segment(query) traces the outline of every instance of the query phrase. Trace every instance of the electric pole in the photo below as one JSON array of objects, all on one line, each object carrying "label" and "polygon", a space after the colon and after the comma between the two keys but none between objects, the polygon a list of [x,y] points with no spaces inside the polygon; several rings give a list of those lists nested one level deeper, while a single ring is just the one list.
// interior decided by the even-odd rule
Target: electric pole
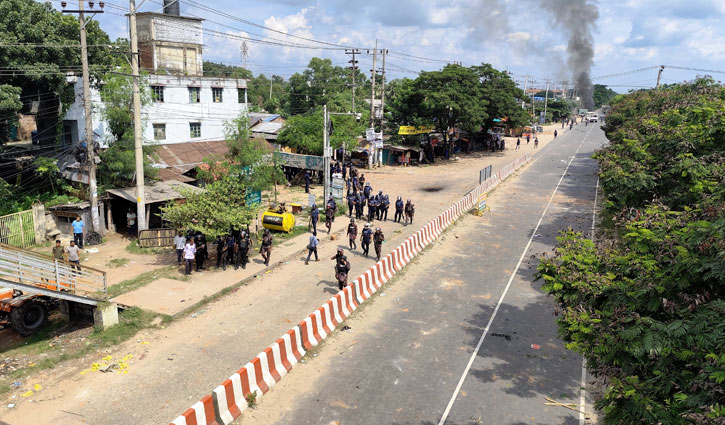
[{"label": "electric pole", "polygon": [[[79,16],[82,71],[83,89],[83,100],[85,120],[85,141],[87,149],[89,189],[91,208],[92,231],[101,232],[100,220],[98,208],[98,199],[96,177],[96,171],[95,154],[93,136],[92,113],[88,56],[86,34],[86,25],[84,5],[84,0],[78,2],[79,10],[62,10],[66,13],[77,13]],[[103,13],[103,11],[90,10],[88,13],[92,14]],[[93,2],[89,2],[89,6],[93,8]],[[98,4],[103,9],[103,2]]]},{"label": "electric pole", "polygon": [[356,82],[356,72],[358,68],[357,65],[358,61],[356,59],[356,55],[361,53],[358,49],[354,49],[350,50],[345,50],[346,54],[350,54],[353,58],[348,62],[352,65],[348,68],[351,69],[352,74],[352,112],[355,113],[355,104]]},{"label": "electric pole", "polygon": [[[524,93],[525,96],[528,86],[528,75],[525,75]],[[525,108],[525,101],[526,100],[522,99],[522,108],[526,109]]]},{"label": "electric pole", "polygon": [[145,201],[143,142],[142,133],[141,112],[139,59],[137,29],[136,26],[136,9],[135,0],[129,0],[129,24],[131,44],[131,62],[133,78],[133,110],[135,158],[136,168],[137,227],[138,231],[147,229]]},{"label": "electric pole", "polygon": [[270,80],[270,87],[269,98],[271,101],[272,97],[272,86],[273,82],[271,78]]},{"label": "electric pole", "polygon": [[544,114],[544,120],[546,123],[546,116],[548,104],[548,100],[549,86],[550,83],[548,79],[547,78],[546,85],[545,103]]},{"label": "electric pole", "polygon": [[[387,49],[382,49],[382,83],[381,106],[381,119],[380,121],[381,129],[380,133],[381,137],[381,144],[383,140],[384,122],[385,96],[385,91],[386,69],[386,54],[388,53]],[[382,150],[380,150],[379,164],[382,165]]]},{"label": "electric pole", "polygon": [[659,70],[658,73],[657,81],[656,85],[656,89],[659,89],[661,83],[661,79],[665,66],[661,65]]},{"label": "electric pole", "polygon": [[331,154],[329,146],[328,124],[329,118],[326,103],[323,107],[323,158],[324,176],[323,205],[327,205],[326,204],[331,192],[330,183],[331,176],[330,175],[330,158]]},{"label": "electric pole", "polygon": [[374,129],[375,120],[375,116],[374,114],[375,108],[374,104],[375,98],[376,73],[377,74],[376,68],[377,48],[377,40],[376,38],[375,47],[373,53],[373,66],[371,72],[372,72],[371,97],[371,106],[370,127]]}]

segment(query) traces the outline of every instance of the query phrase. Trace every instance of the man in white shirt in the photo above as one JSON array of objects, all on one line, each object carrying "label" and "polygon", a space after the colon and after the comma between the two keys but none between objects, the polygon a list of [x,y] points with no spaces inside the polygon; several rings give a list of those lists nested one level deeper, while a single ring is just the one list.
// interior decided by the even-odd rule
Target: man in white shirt
[{"label": "man in white shirt", "polygon": [[132,236],[136,236],[137,230],[136,220],[137,216],[135,212],[131,209],[129,209],[126,215],[127,219],[127,226],[129,230],[130,235]]},{"label": "man in white shirt", "polygon": [[178,233],[174,238],[174,243],[177,255],[177,261],[179,266],[182,265],[183,260],[183,256],[186,240],[183,236],[182,232],[178,232]]},{"label": "man in white shirt", "polygon": [[196,246],[191,239],[187,239],[183,251],[185,263],[185,274],[190,275],[191,273],[193,262],[195,258],[196,250]]},{"label": "man in white shirt", "polygon": [[81,270],[80,263],[79,253],[80,249],[75,243],[74,241],[70,241],[70,245],[66,248],[66,252],[68,255],[68,260],[71,264],[72,269],[76,269],[79,271]]}]

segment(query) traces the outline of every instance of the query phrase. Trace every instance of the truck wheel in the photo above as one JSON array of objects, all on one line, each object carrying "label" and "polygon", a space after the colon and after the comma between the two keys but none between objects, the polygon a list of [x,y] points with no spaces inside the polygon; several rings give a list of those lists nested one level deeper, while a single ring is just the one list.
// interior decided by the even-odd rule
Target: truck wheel
[{"label": "truck wheel", "polygon": [[44,326],[47,320],[48,316],[46,308],[42,303],[35,301],[30,301],[25,303],[21,306],[12,310],[10,314],[11,324],[14,331],[23,336],[29,336]]}]

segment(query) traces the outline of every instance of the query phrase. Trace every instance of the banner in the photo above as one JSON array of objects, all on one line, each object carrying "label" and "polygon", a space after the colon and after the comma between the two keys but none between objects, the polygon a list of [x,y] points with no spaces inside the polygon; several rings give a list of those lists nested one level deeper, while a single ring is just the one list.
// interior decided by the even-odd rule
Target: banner
[{"label": "banner", "polygon": [[324,171],[324,158],[320,156],[304,155],[281,152],[276,152],[274,153],[283,165],[296,168]]},{"label": "banner", "polygon": [[425,134],[433,131],[434,128],[431,126],[400,126],[399,129],[398,135],[412,135]]}]

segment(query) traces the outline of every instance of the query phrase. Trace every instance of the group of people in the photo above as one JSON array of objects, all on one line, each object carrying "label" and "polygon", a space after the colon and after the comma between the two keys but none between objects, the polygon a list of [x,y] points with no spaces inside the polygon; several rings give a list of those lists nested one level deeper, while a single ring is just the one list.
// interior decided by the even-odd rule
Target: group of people
[{"label": "group of people", "polygon": [[[539,141],[538,136],[534,136],[534,149],[538,148]],[[517,138],[516,145],[516,150],[520,149],[521,142],[520,138]],[[527,145],[530,143],[531,139],[531,135],[527,133],[526,137]],[[554,137],[557,137],[558,134],[555,129]]]},{"label": "group of people", "polygon": [[[221,268],[225,271],[227,266],[233,265],[235,270],[244,269],[249,261],[249,252],[253,245],[253,240],[248,229],[240,230],[232,228],[227,235],[220,236],[215,240],[217,256],[216,268]],[[177,256],[177,263],[185,265],[185,274],[190,275],[194,266],[197,272],[205,269],[204,262],[209,258],[206,237],[202,232],[190,230],[185,236],[181,231],[175,236],[174,240]],[[265,265],[269,265],[273,240],[270,230],[265,229],[260,247],[260,251]]]}]

